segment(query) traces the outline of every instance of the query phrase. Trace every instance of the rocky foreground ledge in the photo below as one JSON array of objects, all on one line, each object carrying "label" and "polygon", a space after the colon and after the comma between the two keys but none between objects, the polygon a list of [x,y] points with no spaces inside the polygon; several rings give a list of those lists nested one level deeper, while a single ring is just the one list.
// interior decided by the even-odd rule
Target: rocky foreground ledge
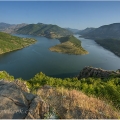
[{"label": "rocky foreground ledge", "polygon": [[26,83],[19,80],[16,80],[13,82],[8,81],[0,80],[0,119],[40,119],[44,118],[44,114],[46,113],[48,109],[48,105],[38,96],[32,95],[34,94],[29,93],[29,89],[27,88]]},{"label": "rocky foreground ledge", "polygon": [[79,76],[78,74],[78,79],[90,77],[95,77],[99,78],[97,77],[102,78],[107,78],[113,75],[120,75],[120,69],[119,69],[116,71],[104,70],[100,68],[96,68],[88,66],[86,67],[81,70]]}]

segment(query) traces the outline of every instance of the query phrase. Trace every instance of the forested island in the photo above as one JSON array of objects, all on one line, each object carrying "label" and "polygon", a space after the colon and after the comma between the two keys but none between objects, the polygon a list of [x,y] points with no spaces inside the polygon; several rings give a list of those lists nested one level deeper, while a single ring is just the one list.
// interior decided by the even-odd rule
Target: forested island
[{"label": "forested island", "polygon": [[14,36],[11,35],[6,33],[0,32],[0,54],[6,53],[12,51],[24,48],[25,47],[35,43],[37,41],[35,39],[29,38],[22,38]]},{"label": "forested island", "polygon": [[65,37],[58,38],[60,39],[58,40],[62,43],[61,44],[51,47],[50,50],[56,52],[70,54],[80,55],[81,54],[88,54],[88,52],[84,49],[83,49],[81,45],[81,41],[76,38],[72,35]]}]

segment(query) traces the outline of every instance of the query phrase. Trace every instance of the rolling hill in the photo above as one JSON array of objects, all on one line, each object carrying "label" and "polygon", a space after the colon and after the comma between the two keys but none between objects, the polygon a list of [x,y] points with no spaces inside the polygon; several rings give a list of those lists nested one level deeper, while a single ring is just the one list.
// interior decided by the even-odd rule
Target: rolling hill
[{"label": "rolling hill", "polygon": [[88,32],[82,36],[85,37],[95,39],[102,39],[109,38],[120,39],[120,23],[115,23],[108,25],[104,25],[100,27],[95,29],[92,31]]},{"label": "rolling hill", "polygon": [[78,34],[83,35],[88,33],[96,29],[94,28],[87,28],[83,30],[79,30],[77,33]]},{"label": "rolling hill", "polygon": [[19,49],[21,49],[32,44],[36,42],[36,40],[29,38],[22,38],[14,36],[11,35],[6,33],[0,32],[0,54],[1,54],[12,51]]},{"label": "rolling hill", "polygon": [[56,25],[48,24],[39,23],[37,24],[32,24],[26,25],[26,26],[21,28],[16,31],[17,34],[26,34],[30,35],[43,36],[50,38],[58,38],[68,35],[72,35],[72,32],[69,31]]}]

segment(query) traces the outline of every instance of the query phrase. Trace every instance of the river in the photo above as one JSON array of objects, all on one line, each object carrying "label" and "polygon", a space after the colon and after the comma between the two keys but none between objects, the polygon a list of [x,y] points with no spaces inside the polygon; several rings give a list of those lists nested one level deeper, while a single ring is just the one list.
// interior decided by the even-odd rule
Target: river
[{"label": "river", "polygon": [[20,78],[20,77],[26,80],[30,79],[30,78],[34,77],[34,75],[40,72],[42,72],[49,76],[56,77],[64,78],[65,77],[71,77],[75,76],[79,74],[80,70],[86,66],[91,66],[101,68],[108,70],[115,70],[120,69],[120,57],[117,56],[111,52],[105,49],[99,45],[93,40],[81,38],[80,39],[78,35],[74,35],[82,42],[82,47],[88,51],[90,53],[86,55],[71,55],[53,52],[52,53],[49,49],[50,47],[60,43],[59,40],[55,39],[50,39],[43,37],[28,35],[14,35],[16,36],[30,38],[34,38],[38,41],[36,43],[30,46],[23,49],[0,55],[0,70],[4,70],[8,72],[9,74],[14,76],[16,78]]}]

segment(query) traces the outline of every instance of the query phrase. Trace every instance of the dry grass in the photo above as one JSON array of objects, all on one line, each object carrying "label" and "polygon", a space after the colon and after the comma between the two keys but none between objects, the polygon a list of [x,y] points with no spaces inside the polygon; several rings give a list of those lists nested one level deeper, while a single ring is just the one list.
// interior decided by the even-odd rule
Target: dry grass
[{"label": "dry grass", "polygon": [[104,102],[96,98],[90,97],[89,97],[83,93],[79,91],[73,90],[69,90],[61,88],[52,88],[48,86],[45,86],[41,88],[37,91],[37,94],[41,96],[50,106],[54,108],[56,112],[60,117],[62,119],[109,119],[116,119],[120,118],[120,113],[115,109],[111,106]]},{"label": "dry grass", "polygon": [[50,50],[56,52],[62,53],[73,54],[79,55],[80,54],[88,54],[88,52],[81,47],[77,47],[72,43],[68,41],[63,43],[62,43],[58,45],[51,47]]}]

